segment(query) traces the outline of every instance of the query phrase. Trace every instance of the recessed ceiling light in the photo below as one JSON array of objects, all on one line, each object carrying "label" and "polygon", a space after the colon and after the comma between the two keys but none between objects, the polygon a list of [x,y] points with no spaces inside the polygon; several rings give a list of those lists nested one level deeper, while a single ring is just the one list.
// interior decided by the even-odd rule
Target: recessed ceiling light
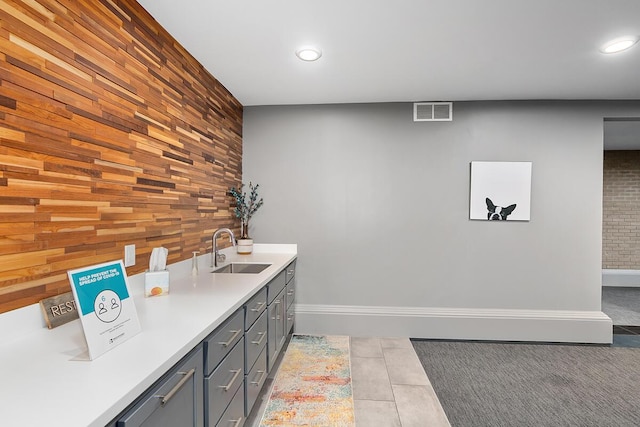
[{"label": "recessed ceiling light", "polygon": [[304,61],[314,61],[318,59],[322,56],[322,52],[320,49],[313,47],[305,47],[296,51],[296,56],[300,59]]},{"label": "recessed ceiling light", "polygon": [[638,39],[638,36],[625,36],[610,41],[601,47],[600,52],[608,54],[613,53],[617,53],[628,49],[637,43]]}]

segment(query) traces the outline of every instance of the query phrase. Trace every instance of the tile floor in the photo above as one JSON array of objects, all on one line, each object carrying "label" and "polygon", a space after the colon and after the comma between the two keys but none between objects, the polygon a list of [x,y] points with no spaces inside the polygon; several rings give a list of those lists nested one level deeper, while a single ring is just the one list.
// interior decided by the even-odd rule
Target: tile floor
[{"label": "tile floor", "polygon": [[408,338],[361,338],[351,337],[351,348],[352,379],[356,427],[378,426],[383,427],[418,427],[431,426],[438,427],[450,425],[419,360]]},{"label": "tile floor", "polygon": [[[450,425],[444,412],[408,338],[363,338],[351,337],[351,369],[356,427],[449,427]],[[261,402],[246,421],[245,427],[258,427],[269,393],[273,378],[269,378],[257,405]]]}]

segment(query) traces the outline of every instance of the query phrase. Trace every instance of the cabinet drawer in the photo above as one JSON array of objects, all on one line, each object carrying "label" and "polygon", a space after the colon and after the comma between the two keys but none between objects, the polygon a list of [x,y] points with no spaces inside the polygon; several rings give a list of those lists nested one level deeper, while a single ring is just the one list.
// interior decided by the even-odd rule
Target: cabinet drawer
[{"label": "cabinet drawer", "polygon": [[285,280],[286,270],[283,270],[273,279],[267,284],[268,294],[268,304],[271,304],[276,297],[284,288],[286,284]]},{"label": "cabinet drawer", "polygon": [[289,264],[285,269],[286,275],[285,283],[289,283],[292,278],[294,277],[295,273],[296,264],[296,260],[295,260]]},{"label": "cabinet drawer", "polygon": [[292,332],[295,320],[295,315],[294,306],[292,306],[287,309],[286,317],[286,321],[285,336]]},{"label": "cabinet drawer", "polygon": [[256,363],[246,376],[245,382],[246,400],[246,407],[245,416],[248,416],[252,409],[268,376],[267,367],[267,355],[266,348],[264,348],[258,357]]},{"label": "cabinet drawer", "polygon": [[289,308],[295,300],[295,291],[296,293],[295,284],[295,276],[286,286],[286,292],[285,296],[286,302],[286,307]]},{"label": "cabinet drawer", "polygon": [[240,339],[243,335],[244,329],[244,309],[242,308],[235,313],[222,325],[218,328],[204,341],[205,349],[205,375],[210,374]]},{"label": "cabinet drawer", "polygon": [[246,362],[245,367],[245,371],[247,371],[252,367],[261,351],[266,346],[267,340],[267,312],[265,311],[250,329],[245,333],[245,344],[246,348],[245,359]]},{"label": "cabinet drawer", "polygon": [[267,305],[267,289],[266,287],[261,290],[248,301],[245,305],[246,308],[245,313],[245,330],[248,330],[258,318],[265,310]]},{"label": "cabinet drawer", "polygon": [[243,427],[245,419],[244,412],[244,387],[240,387],[236,392],[229,405],[216,425],[216,427]]},{"label": "cabinet drawer", "polygon": [[205,378],[205,418],[208,426],[214,426],[223,414],[238,388],[243,384],[244,376],[244,337],[238,343],[224,359],[211,375]]},{"label": "cabinet drawer", "polygon": [[199,346],[187,358],[171,369],[165,378],[161,379],[157,385],[151,387],[143,396],[141,400],[117,420],[116,426],[121,427],[154,426],[203,426],[202,406],[203,396],[202,383],[203,361],[203,349]]}]

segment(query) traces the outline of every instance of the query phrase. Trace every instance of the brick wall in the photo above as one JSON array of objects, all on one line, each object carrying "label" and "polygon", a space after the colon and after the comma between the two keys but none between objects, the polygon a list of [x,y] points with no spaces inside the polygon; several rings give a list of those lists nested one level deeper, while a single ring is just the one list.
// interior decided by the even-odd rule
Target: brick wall
[{"label": "brick wall", "polygon": [[604,156],[603,197],[603,269],[627,269],[640,270],[640,151],[605,151]]},{"label": "brick wall", "polygon": [[67,270],[123,258],[124,245],[136,244],[136,265],[126,269],[129,275],[144,271],[153,247],[168,247],[170,264],[191,257],[191,251],[210,251],[210,233],[221,227],[240,227],[230,208],[229,186],[237,186],[242,180],[242,105],[184,49],[134,0],[59,1],[55,0],[0,0],[0,312],[32,304],[43,298],[69,291]]}]

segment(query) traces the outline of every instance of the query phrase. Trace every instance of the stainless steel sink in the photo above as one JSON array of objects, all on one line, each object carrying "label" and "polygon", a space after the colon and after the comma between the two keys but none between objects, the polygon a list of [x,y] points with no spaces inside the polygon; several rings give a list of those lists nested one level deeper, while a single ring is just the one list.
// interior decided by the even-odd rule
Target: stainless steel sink
[{"label": "stainless steel sink", "polygon": [[256,274],[261,272],[270,266],[272,264],[249,263],[232,263],[218,268],[211,273],[241,274]]}]

